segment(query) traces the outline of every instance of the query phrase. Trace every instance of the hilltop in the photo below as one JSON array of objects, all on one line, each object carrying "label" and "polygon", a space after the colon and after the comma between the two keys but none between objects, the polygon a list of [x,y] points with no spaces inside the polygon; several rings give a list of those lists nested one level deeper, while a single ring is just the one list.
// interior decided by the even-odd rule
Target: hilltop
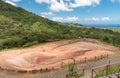
[{"label": "hilltop", "polygon": [[100,40],[111,44],[119,47],[120,45],[120,33],[116,32],[114,32],[111,30],[100,29],[94,28],[87,28],[82,25],[74,24],[65,24],[57,22],[55,22],[37,15],[27,11],[19,7],[16,7],[9,4],[5,3],[2,1],[0,1],[0,49],[5,49],[17,47],[27,47],[36,44],[46,42],[59,40],[66,39],[72,39],[83,38],[87,37]]}]

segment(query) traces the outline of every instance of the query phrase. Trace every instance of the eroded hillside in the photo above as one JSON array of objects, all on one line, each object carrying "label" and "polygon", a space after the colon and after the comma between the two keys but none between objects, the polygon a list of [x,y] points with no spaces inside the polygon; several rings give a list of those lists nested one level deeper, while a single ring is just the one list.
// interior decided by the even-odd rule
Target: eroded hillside
[{"label": "eroded hillside", "polygon": [[32,70],[36,70],[50,68],[59,68],[61,67],[61,63],[64,62],[65,64],[72,63],[73,61],[72,59],[79,62],[80,60],[84,60],[84,58],[89,59],[99,56],[103,56],[109,54],[113,54],[118,50],[115,47],[104,44],[101,43],[95,40],[91,39],[84,39],[82,40],[76,40],[60,41],[48,43],[40,46],[37,46],[29,48],[23,49],[11,50],[5,51],[0,53],[0,64],[1,68],[5,69],[16,70],[28,70],[26,71]]}]

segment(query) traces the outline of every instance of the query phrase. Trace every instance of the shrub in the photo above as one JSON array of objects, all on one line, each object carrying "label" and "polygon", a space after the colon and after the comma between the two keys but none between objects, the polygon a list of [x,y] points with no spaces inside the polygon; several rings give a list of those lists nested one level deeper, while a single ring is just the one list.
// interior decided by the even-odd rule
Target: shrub
[{"label": "shrub", "polygon": [[40,43],[37,41],[32,41],[34,42],[29,42],[23,45],[23,47],[30,47],[30,46]]}]

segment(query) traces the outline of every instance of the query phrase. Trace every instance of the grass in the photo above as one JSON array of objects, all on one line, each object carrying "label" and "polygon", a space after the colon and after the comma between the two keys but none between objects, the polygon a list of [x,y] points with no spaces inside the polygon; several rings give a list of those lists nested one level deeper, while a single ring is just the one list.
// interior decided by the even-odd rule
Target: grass
[{"label": "grass", "polygon": [[72,65],[74,64],[68,66],[68,74],[66,74],[66,78],[79,78],[85,75],[83,74],[85,73],[80,73],[76,72],[76,65]]}]

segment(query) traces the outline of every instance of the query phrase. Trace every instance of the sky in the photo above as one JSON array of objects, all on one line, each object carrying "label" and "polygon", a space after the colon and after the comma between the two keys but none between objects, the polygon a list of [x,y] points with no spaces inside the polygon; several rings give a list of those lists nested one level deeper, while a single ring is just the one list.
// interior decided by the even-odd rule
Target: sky
[{"label": "sky", "polygon": [[38,15],[49,19],[54,21],[63,22],[70,22],[82,24],[120,24],[120,0],[2,0],[5,2],[17,7],[21,7],[30,12],[34,13]]}]

